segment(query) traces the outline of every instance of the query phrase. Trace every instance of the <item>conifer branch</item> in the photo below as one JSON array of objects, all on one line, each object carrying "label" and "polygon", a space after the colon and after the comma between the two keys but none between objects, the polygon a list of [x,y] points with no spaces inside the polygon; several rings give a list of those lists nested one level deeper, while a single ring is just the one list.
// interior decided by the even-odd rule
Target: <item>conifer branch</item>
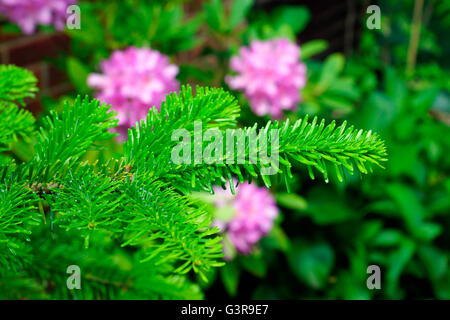
[{"label": "conifer branch", "polygon": [[28,98],[32,98],[38,90],[36,86],[37,80],[33,73],[25,69],[20,68],[14,65],[0,65],[0,100],[8,101],[12,102],[17,100],[20,104],[24,104],[23,99]]},{"label": "conifer branch", "polygon": [[36,84],[37,80],[33,74],[29,71],[12,65],[0,65],[0,152],[9,149],[9,144],[17,140],[19,136],[23,138],[27,138],[31,136],[34,130],[34,126],[35,120],[31,113],[18,107],[16,103],[24,105],[24,99],[34,97],[37,90]]},{"label": "conifer branch", "polygon": [[[235,177],[240,181],[260,176],[269,187],[272,177],[264,174],[262,169],[273,164],[270,155],[275,153],[280,156],[274,173],[287,178],[294,163],[305,165],[314,179],[313,167],[322,173],[327,181],[329,166],[335,166],[339,177],[342,168],[368,173],[373,165],[380,166],[386,155],[384,144],[376,134],[346,127],[345,123],[338,127],[333,122],[327,126],[316,118],[311,122],[306,118],[291,125],[287,122],[270,122],[260,131],[256,126],[241,129],[237,128],[236,120],[239,114],[239,106],[233,97],[221,89],[197,87],[195,96],[188,86],[182,88],[180,94],[171,93],[158,111],[152,108],[146,119],[129,130],[128,140],[125,145],[123,160],[90,163],[82,160],[87,151],[97,148],[96,142],[112,138],[111,128],[118,124],[110,107],[95,100],[77,98],[71,106],[67,101],[61,114],[53,112],[45,119],[34,146],[35,154],[31,161],[23,163],[0,163],[0,249],[7,254],[0,254],[0,273],[3,281],[12,281],[7,285],[24,285],[19,281],[11,280],[14,272],[18,272],[24,281],[33,280],[41,295],[46,296],[49,284],[45,279],[57,263],[69,263],[68,253],[79,258],[90,271],[86,276],[92,295],[98,297],[117,293],[113,288],[125,288],[153,298],[188,297],[194,292],[200,297],[198,287],[189,283],[184,275],[192,269],[205,279],[208,269],[222,265],[222,244],[217,228],[211,228],[211,217],[201,205],[188,198],[187,194],[197,189],[211,190],[215,183],[223,184]],[[244,132],[246,136],[268,139],[267,145],[251,144],[250,140],[232,141],[233,150],[242,149],[243,163],[225,153],[215,158],[216,162],[181,164],[173,162],[172,151],[179,142],[171,138],[175,129],[183,129],[190,134],[196,134],[196,121],[201,121],[200,135],[213,129],[220,134]],[[1,67],[0,79],[6,79],[7,85],[0,80],[0,130],[17,120],[21,124],[13,130],[0,131],[0,143],[6,144],[17,137],[31,134],[32,116],[20,111],[14,103],[32,95],[35,83],[30,74],[14,67]],[[134,268],[132,276],[104,263],[84,259],[83,255],[95,250],[100,235],[106,235],[124,248],[131,245],[139,249],[132,259]],[[194,140],[189,146],[203,154],[210,147],[205,140],[199,143]],[[250,162],[250,155],[254,152],[269,155],[269,162]],[[63,239],[62,243],[38,240],[48,238],[48,232]],[[57,296],[75,298],[59,287]],[[44,262],[39,261],[39,253],[50,255]],[[105,261],[109,261],[112,252],[104,251]],[[270,141],[279,137],[279,144],[272,146]],[[137,268],[135,261],[143,262]],[[76,244],[72,249],[70,239]]]},{"label": "conifer branch", "polygon": [[109,139],[115,135],[107,130],[117,125],[118,120],[113,117],[117,114],[109,109],[111,108],[105,104],[100,104],[98,100],[90,100],[87,96],[83,100],[78,96],[72,107],[66,101],[64,104],[64,109],[61,115],[54,112],[49,116],[44,119],[44,126],[40,130],[37,143],[35,147],[36,154],[32,161],[31,168],[37,171],[36,176],[39,182],[47,182],[57,174],[61,174],[65,170],[72,168],[80,164],[81,159],[87,151],[95,148],[95,142]]}]

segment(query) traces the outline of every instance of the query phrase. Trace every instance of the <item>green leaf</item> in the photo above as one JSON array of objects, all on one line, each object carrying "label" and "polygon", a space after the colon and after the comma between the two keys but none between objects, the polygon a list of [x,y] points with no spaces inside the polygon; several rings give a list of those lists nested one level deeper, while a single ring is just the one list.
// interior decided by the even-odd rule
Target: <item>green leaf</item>
[{"label": "green leaf", "polygon": [[328,42],[324,40],[320,39],[316,40],[312,40],[301,45],[301,60],[305,60],[309,58],[322,52],[328,48]]},{"label": "green leaf", "polygon": [[302,211],[306,209],[307,207],[307,200],[297,194],[280,192],[281,193],[277,193],[276,198],[277,202],[281,205],[287,208],[295,210]]},{"label": "green leaf", "polygon": [[352,111],[354,106],[353,102],[348,100],[341,96],[328,94],[328,90],[320,96],[320,100],[323,104],[332,109],[334,109],[344,113],[347,113]]},{"label": "green leaf", "polygon": [[330,85],[334,81],[335,81],[338,76],[342,71],[344,67],[345,59],[342,54],[336,53],[329,56],[325,61],[316,89],[319,92],[324,92]]},{"label": "green leaf", "polygon": [[225,28],[225,23],[226,23],[224,11],[223,4],[221,0],[212,0],[204,4],[204,6],[206,14],[206,20],[209,26],[215,31],[220,32],[224,30]]},{"label": "green leaf", "polygon": [[254,2],[254,0],[233,0],[231,4],[230,12],[230,16],[228,24],[229,29],[233,29],[242,22],[245,18],[248,12],[252,6]]},{"label": "green leaf", "polygon": [[288,258],[291,269],[298,278],[309,286],[314,289],[321,289],[326,285],[329,276],[334,264],[334,253],[332,248],[327,243],[305,244],[301,244],[297,242],[293,244]]},{"label": "green leaf", "polygon": [[440,279],[444,276],[448,269],[448,257],[439,249],[430,245],[422,245],[418,247],[418,254],[424,264],[428,274],[431,279],[436,280]]},{"label": "green leaf", "polygon": [[221,277],[222,280],[225,288],[230,296],[236,296],[239,283],[240,271],[240,269],[239,269],[236,261],[230,261],[232,262],[228,262],[225,266],[220,269]]},{"label": "green leaf", "polygon": [[385,83],[386,93],[388,97],[392,100],[399,110],[403,110],[407,107],[406,103],[407,93],[408,89],[406,83],[398,74],[393,68],[387,68],[385,75]]},{"label": "green leaf", "polygon": [[407,264],[413,256],[416,249],[414,242],[406,238],[401,244],[399,248],[390,254],[389,259],[389,263],[388,270],[386,276],[386,280],[387,286],[386,290],[389,297],[395,299],[399,299],[400,297],[398,287],[399,280],[402,273]]},{"label": "green leaf", "polygon": [[424,115],[432,108],[437,96],[439,92],[439,88],[436,86],[432,86],[432,87],[425,90],[421,90],[415,95],[411,101],[411,108],[418,114],[423,116]]},{"label": "green leaf", "polygon": [[302,31],[306,26],[310,19],[310,14],[307,8],[303,6],[281,6],[276,9],[274,15],[274,19],[279,26],[284,25],[288,25],[296,34]]},{"label": "green leaf", "polygon": [[261,239],[261,243],[263,248],[271,248],[280,250],[284,252],[288,252],[290,245],[290,241],[288,237],[281,227],[280,226],[276,224],[272,229],[269,234]]},{"label": "green leaf", "polygon": [[379,246],[395,246],[402,242],[404,240],[404,236],[400,231],[393,229],[384,229],[375,236],[373,240],[372,240],[374,245]]},{"label": "green leaf", "polygon": [[[316,224],[323,225],[341,223],[350,219],[360,216],[360,214],[350,207],[346,199],[340,196],[328,188],[322,187],[316,187],[307,195],[308,205],[305,211],[305,213],[313,219]],[[327,198],[327,201],[322,200]]]},{"label": "green leaf", "polygon": [[440,299],[445,300],[449,300],[450,298],[450,269],[447,269],[446,274],[441,278],[437,281],[434,282],[434,290],[437,298]]},{"label": "green leaf", "polygon": [[374,130],[380,131],[384,129],[393,123],[398,113],[398,107],[385,93],[377,91],[373,91],[369,96],[366,102],[362,107],[362,111],[359,117],[360,117],[359,122],[361,126],[367,128],[371,128]]},{"label": "green leaf", "polygon": [[258,277],[262,277],[266,276],[267,272],[267,266],[266,262],[265,257],[261,251],[258,252],[248,256],[242,256],[239,260],[245,269],[249,272]]},{"label": "green leaf", "polygon": [[433,240],[442,230],[441,226],[428,222],[424,222],[425,214],[424,208],[417,195],[413,190],[406,185],[397,183],[393,183],[386,186],[386,190],[388,194],[395,202],[399,210],[400,215],[405,222],[406,225],[412,234],[417,237],[424,240]]},{"label": "green leaf", "polygon": [[89,87],[87,84],[87,78],[90,72],[90,70],[78,59],[74,57],[69,57],[67,60],[67,71],[70,78],[72,82],[75,86],[79,94],[84,94],[90,91]]}]

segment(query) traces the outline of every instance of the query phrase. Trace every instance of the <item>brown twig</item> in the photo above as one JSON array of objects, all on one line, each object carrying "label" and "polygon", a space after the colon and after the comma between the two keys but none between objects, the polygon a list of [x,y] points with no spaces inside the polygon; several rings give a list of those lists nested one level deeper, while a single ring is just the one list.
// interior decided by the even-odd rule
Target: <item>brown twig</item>
[{"label": "brown twig", "polygon": [[415,0],[414,7],[413,17],[412,21],[410,39],[408,50],[406,72],[408,75],[412,75],[414,71],[417,57],[418,47],[420,36],[421,27],[422,19],[423,0]]}]

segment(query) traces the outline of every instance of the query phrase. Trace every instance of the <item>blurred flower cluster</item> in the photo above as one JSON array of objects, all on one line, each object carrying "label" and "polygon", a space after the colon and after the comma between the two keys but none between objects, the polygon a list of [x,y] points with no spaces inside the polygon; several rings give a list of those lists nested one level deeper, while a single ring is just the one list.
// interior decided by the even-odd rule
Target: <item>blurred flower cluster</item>
[{"label": "blurred flower cluster", "polygon": [[147,48],[140,48],[130,47],[122,51],[114,51],[109,59],[102,61],[101,66],[102,74],[94,73],[89,75],[88,80],[88,85],[99,90],[97,97],[101,101],[112,105],[113,109],[118,112],[119,124],[118,131],[121,135],[119,139],[124,140],[126,137],[127,129],[146,116],[149,109],[153,106],[159,109],[161,103],[167,94],[179,90],[179,84],[176,78],[178,71],[178,67],[169,63],[168,57],[154,50]]},{"label": "blurred flower cluster", "polygon": [[37,25],[53,25],[56,29],[61,30],[64,28],[66,17],[66,11],[69,6],[75,4],[79,0],[0,0],[0,13],[8,17],[8,19],[16,23],[22,30],[26,34],[32,34],[36,29]]},{"label": "blurred flower cluster", "polygon": [[[215,197],[214,204],[219,214],[214,222],[227,236],[236,250],[242,254],[250,254],[253,247],[258,241],[272,229],[274,220],[278,215],[278,210],[275,200],[267,188],[263,187],[259,187],[254,184],[243,183],[236,187],[234,196],[231,192],[229,188],[225,189],[218,187],[214,188]],[[230,259],[230,249],[225,245],[226,254]],[[220,215],[220,212],[227,212],[230,214]]]},{"label": "blurred flower cluster", "polygon": [[[110,104],[119,114],[119,125],[118,130],[121,140],[126,139],[127,128],[131,127],[137,121],[145,117],[150,107],[154,106],[159,107],[166,94],[178,90],[179,84],[175,77],[178,72],[178,67],[169,63],[168,57],[152,49],[129,47],[128,49],[113,52],[110,58],[101,63],[102,74],[92,73],[88,78],[88,85],[99,90],[97,97],[102,101]],[[227,76],[225,80],[232,89],[243,90],[254,113],[260,116],[269,114],[276,119],[281,117],[284,110],[293,110],[300,101],[300,90],[306,85],[306,65],[300,62],[300,48],[285,38],[266,41],[253,41],[249,48],[243,46],[240,50],[240,55],[231,57],[230,68],[239,73],[234,76]]]},{"label": "blurred flower cluster", "polygon": [[304,87],[306,83],[306,65],[300,62],[300,48],[295,44],[284,38],[265,41],[255,41],[251,42],[250,47],[242,47],[239,51],[239,55],[233,56],[230,62],[230,69],[238,73],[236,76],[227,76],[226,81],[230,87],[235,90],[242,90],[249,101],[250,106],[254,113],[260,116],[269,114],[276,119],[281,117],[283,110],[294,110],[297,105],[300,101],[300,89]]}]

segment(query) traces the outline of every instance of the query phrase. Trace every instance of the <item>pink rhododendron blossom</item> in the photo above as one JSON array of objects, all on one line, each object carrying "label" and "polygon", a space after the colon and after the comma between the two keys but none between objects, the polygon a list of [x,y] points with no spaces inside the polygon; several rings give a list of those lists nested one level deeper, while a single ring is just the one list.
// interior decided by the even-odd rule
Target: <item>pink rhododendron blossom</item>
[{"label": "pink rhododendron blossom", "polygon": [[17,24],[25,34],[32,34],[36,29],[37,25],[52,25],[59,30],[64,29],[65,23],[67,18],[66,11],[69,6],[75,4],[79,0],[0,0],[0,14],[4,15],[11,21]]},{"label": "pink rhododendron blossom", "polygon": [[214,221],[214,225],[218,226],[221,230],[225,232],[238,252],[244,254],[249,254],[254,245],[265,235],[272,229],[274,220],[278,215],[278,210],[275,200],[267,188],[263,187],[259,187],[254,184],[242,183],[236,189],[235,195],[232,195],[230,190],[215,187],[215,200],[214,205],[218,208],[223,208],[229,205],[232,209],[233,213],[230,219],[224,220],[219,218]]},{"label": "pink rhododendron blossom", "polygon": [[281,117],[283,110],[293,110],[300,101],[300,90],[306,85],[306,68],[305,64],[300,62],[300,48],[295,44],[286,39],[281,38],[267,41],[252,41],[249,47],[241,47],[238,55],[232,57],[230,63],[230,68],[238,74],[234,76],[227,76],[225,80],[232,89],[243,91],[254,113],[260,116],[269,114],[276,119]]},{"label": "pink rhododendron blossom", "polygon": [[178,67],[169,63],[168,57],[154,50],[147,48],[139,48],[131,47],[121,51],[115,51],[108,60],[101,61],[101,74],[94,73],[89,75],[88,80],[88,85],[99,90],[97,97],[101,101],[112,105],[113,110],[118,111],[119,125],[116,131],[122,134],[119,139],[124,140],[127,136],[127,129],[134,125],[138,121],[146,117],[149,109],[154,106],[159,110],[161,103],[167,94],[171,92],[179,90],[179,84],[176,78],[178,71]]}]

